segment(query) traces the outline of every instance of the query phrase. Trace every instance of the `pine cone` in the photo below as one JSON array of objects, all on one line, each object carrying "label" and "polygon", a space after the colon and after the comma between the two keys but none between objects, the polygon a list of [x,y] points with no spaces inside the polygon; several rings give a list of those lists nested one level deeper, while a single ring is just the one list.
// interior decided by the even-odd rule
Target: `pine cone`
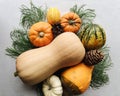
[{"label": "pine cone", "polygon": [[54,24],[52,28],[53,33],[54,37],[54,38],[60,34],[63,33],[63,28],[59,22],[58,24]]},{"label": "pine cone", "polygon": [[97,50],[91,50],[87,52],[86,52],[83,62],[87,65],[91,66],[92,65],[99,64],[97,63],[101,62],[104,57],[104,56],[102,52],[103,51]]}]

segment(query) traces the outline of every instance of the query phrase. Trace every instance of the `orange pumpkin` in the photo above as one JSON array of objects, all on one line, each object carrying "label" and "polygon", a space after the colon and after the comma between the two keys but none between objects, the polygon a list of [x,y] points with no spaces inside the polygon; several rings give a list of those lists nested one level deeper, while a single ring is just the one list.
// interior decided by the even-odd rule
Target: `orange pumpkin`
[{"label": "orange pumpkin", "polygon": [[68,31],[72,32],[77,33],[81,26],[81,20],[79,16],[75,13],[71,12],[70,12],[66,14],[61,17],[61,26],[62,26],[64,31],[66,32],[70,32]]},{"label": "orange pumpkin", "polygon": [[39,47],[44,46],[50,43],[53,39],[53,34],[51,28],[52,30],[52,27],[49,23],[45,22],[39,22],[34,24],[33,24],[30,29],[29,32],[29,38],[31,42],[34,46]]}]

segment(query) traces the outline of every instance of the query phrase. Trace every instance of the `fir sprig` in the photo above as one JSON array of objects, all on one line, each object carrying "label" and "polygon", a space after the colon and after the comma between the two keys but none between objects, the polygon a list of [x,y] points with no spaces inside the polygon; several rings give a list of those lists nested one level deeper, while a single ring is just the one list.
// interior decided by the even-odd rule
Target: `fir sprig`
[{"label": "fir sprig", "polygon": [[12,46],[6,49],[7,53],[7,55],[11,56],[11,57],[15,58],[21,54],[22,53],[30,49],[34,48],[34,47],[30,42],[28,38],[28,37],[27,33],[28,34],[27,30],[23,29],[16,29],[12,31],[11,30],[10,36],[12,40]]},{"label": "fir sprig", "polygon": [[31,1],[30,4],[30,8],[24,5],[22,5],[21,10],[21,18],[20,23],[22,26],[21,30],[20,28],[18,29],[13,30],[10,34],[10,36],[12,40],[12,47],[7,48],[6,51],[8,53],[5,53],[13,58],[16,58],[18,56],[22,53],[30,49],[34,48],[34,47],[30,42],[28,36],[28,30],[32,24],[33,24],[40,21],[45,21],[46,15],[46,9],[42,9],[41,7],[36,7]]},{"label": "fir sprig", "polygon": [[93,88],[99,88],[104,85],[108,83],[109,81],[109,77],[107,73],[107,71],[112,65],[112,61],[110,57],[109,51],[109,47],[106,46],[100,49],[104,54],[104,58],[101,62],[96,65],[95,66],[93,72],[91,84],[90,86]]},{"label": "fir sprig", "polygon": [[24,28],[28,28],[33,24],[40,21],[45,21],[46,17],[46,12],[47,8],[43,9],[42,8],[41,6],[37,7],[31,2],[30,3],[30,8],[24,5],[22,5],[21,10],[22,15],[21,13],[21,19],[20,23]]},{"label": "fir sprig", "polygon": [[79,7],[78,5],[74,5],[71,9],[70,7],[70,11],[71,11],[77,14],[82,20],[82,24],[81,29],[83,29],[83,27],[87,24],[91,24],[96,16],[95,11],[94,9],[87,9],[86,10],[85,5],[83,5]]}]

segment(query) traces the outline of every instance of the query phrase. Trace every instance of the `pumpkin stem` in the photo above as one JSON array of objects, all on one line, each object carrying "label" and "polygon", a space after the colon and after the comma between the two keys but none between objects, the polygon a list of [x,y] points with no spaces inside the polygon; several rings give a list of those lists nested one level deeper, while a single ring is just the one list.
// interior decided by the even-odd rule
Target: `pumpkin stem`
[{"label": "pumpkin stem", "polygon": [[72,25],[76,22],[73,20],[69,20],[69,24]]},{"label": "pumpkin stem", "polygon": [[40,32],[39,35],[41,38],[44,37],[45,33],[44,35],[44,32]]}]

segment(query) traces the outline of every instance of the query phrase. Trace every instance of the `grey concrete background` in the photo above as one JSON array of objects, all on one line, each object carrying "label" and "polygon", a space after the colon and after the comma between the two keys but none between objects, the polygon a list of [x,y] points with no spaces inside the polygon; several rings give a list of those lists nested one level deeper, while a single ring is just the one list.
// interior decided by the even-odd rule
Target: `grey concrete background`
[{"label": "grey concrete background", "polygon": [[[120,0],[33,0],[33,3],[37,5],[41,5],[45,6],[46,5],[49,7],[58,7],[62,13],[64,13],[68,11],[73,5],[77,4],[79,5],[86,4],[88,8],[95,9],[95,12],[97,16],[94,22],[99,24],[103,26],[106,31],[107,37],[107,43],[110,48],[110,53],[113,63],[114,63],[112,69],[108,71],[109,77],[110,77],[110,81],[109,84],[104,86],[97,90],[90,89],[88,90],[83,94],[80,96],[120,96],[120,71],[120,51],[119,53],[120,47],[120,4]],[[23,84],[19,78],[15,78],[13,75],[13,74],[15,71],[15,60],[5,55],[5,49],[9,46],[11,46],[10,31],[14,29],[15,28],[19,27],[20,13],[20,8],[22,4],[29,6],[29,1],[31,0],[0,0],[0,96],[37,96],[36,91],[32,88]]]}]

